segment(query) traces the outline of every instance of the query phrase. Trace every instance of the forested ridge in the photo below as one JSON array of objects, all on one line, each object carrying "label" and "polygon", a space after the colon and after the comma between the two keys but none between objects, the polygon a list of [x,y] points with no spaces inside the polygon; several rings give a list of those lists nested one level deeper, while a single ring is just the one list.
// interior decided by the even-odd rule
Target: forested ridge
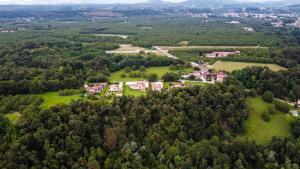
[{"label": "forested ridge", "polygon": [[74,102],[70,105],[55,106],[50,109],[41,110],[33,108],[23,112],[23,117],[14,129],[1,115],[1,125],[0,168],[7,168],[112,168],[205,168],[298,168],[300,147],[299,142],[293,138],[283,139],[275,138],[269,146],[257,146],[254,142],[238,141],[233,136],[244,131],[242,123],[247,117],[247,110],[243,103],[247,96],[243,87],[235,80],[230,78],[223,84],[211,85],[204,87],[197,86],[185,89],[179,89],[158,93],[154,92],[142,97],[127,97],[115,98],[111,105],[101,101],[84,101]]}]

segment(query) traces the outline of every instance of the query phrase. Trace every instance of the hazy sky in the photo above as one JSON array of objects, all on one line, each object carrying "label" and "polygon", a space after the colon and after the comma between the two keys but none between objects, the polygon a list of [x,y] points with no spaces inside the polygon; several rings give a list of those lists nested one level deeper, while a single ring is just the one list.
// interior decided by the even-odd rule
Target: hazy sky
[{"label": "hazy sky", "polygon": [[[9,4],[54,4],[71,3],[109,3],[135,3],[144,2],[148,0],[0,0],[0,5]],[[252,1],[256,2],[273,1],[277,1],[275,0],[239,0],[242,1]],[[175,2],[180,2],[185,0],[166,0],[164,1]]]}]

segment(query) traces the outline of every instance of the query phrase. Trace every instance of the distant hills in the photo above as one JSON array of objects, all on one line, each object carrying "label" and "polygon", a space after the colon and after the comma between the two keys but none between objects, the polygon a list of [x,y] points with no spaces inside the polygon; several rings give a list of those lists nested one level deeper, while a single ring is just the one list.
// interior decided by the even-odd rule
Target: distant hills
[{"label": "distant hills", "polygon": [[[275,7],[288,6],[300,4],[300,0],[272,0],[264,2],[260,2],[249,0],[187,0],[185,1],[180,3],[176,3],[176,5],[180,6],[192,7],[201,8],[220,8],[225,6],[232,5],[237,6],[235,5],[246,6],[267,7]],[[171,4],[175,5],[174,3],[169,3],[165,1],[161,0],[149,0],[148,3],[153,4],[157,4],[155,5],[162,4]]]}]

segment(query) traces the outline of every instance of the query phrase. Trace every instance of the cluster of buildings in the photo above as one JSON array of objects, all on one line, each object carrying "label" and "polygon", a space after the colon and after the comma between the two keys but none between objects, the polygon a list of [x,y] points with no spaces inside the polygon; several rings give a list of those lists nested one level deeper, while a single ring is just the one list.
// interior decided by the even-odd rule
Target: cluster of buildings
[{"label": "cluster of buildings", "polygon": [[255,30],[253,28],[249,27],[243,27],[244,30],[248,32],[255,32]]},{"label": "cluster of buildings", "polygon": [[204,54],[205,57],[212,58],[225,57],[233,55],[240,55],[241,53],[240,51],[228,52],[215,51],[215,52]]},{"label": "cluster of buildings", "polygon": [[[96,94],[101,92],[107,88],[109,92],[117,94],[115,95],[118,96],[122,96],[123,94],[124,87],[124,83],[122,82],[120,82],[116,84],[100,83],[93,83],[85,85],[84,87],[87,93],[92,94]],[[164,84],[163,82],[151,82],[144,80],[146,81],[138,81],[130,82],[126,82],[125,85],[129,87],[130,89],[144,92],[150,88],[151,86],[152,91],[162,91]]]},{"label": "cluster of buildings", "polygon": [[193,72],[186,75],[183,75],[183,78],[188,79],[193,79],[204,82],[210,83],[214,83],[215,81],[219,82],[223,82],[224,80],[227,76],[224,72],[219,72],[215,73],[211,72],[208,70],[200,70],[198,71],[193,71]]},{"label": "cluster of buildings", "polygon": [[13,33],[17,31],[24,31],[27,29],[25,28],[21,27],[23,28],[19,28],[15,30],[3,29],[0,28],[0,33]]}]

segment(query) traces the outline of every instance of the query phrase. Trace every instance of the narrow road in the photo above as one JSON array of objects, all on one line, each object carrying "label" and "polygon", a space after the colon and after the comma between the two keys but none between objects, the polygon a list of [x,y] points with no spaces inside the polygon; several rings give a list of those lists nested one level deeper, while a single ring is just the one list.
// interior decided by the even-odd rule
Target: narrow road
[{"label": "narrow road", "polygon": [[[169,58],[176,59],[180,59],[175,56],[171,54],[170,54],[168,50],[164,50],[162,49],[158,46],[153,46],[155,49],[157,51],[163,55],[164,55]],[[200,67],[198,66],[200,65],[195,62],[190,62],[191,66],[194,67]]]},{"label": "narrow road", "polygon": [[164,50],[162,49],[158,46],[154,46],[155,49],[162,54],[170,58],[175,59],[179,59],[177,57],[169,53],[168,50]]}]

